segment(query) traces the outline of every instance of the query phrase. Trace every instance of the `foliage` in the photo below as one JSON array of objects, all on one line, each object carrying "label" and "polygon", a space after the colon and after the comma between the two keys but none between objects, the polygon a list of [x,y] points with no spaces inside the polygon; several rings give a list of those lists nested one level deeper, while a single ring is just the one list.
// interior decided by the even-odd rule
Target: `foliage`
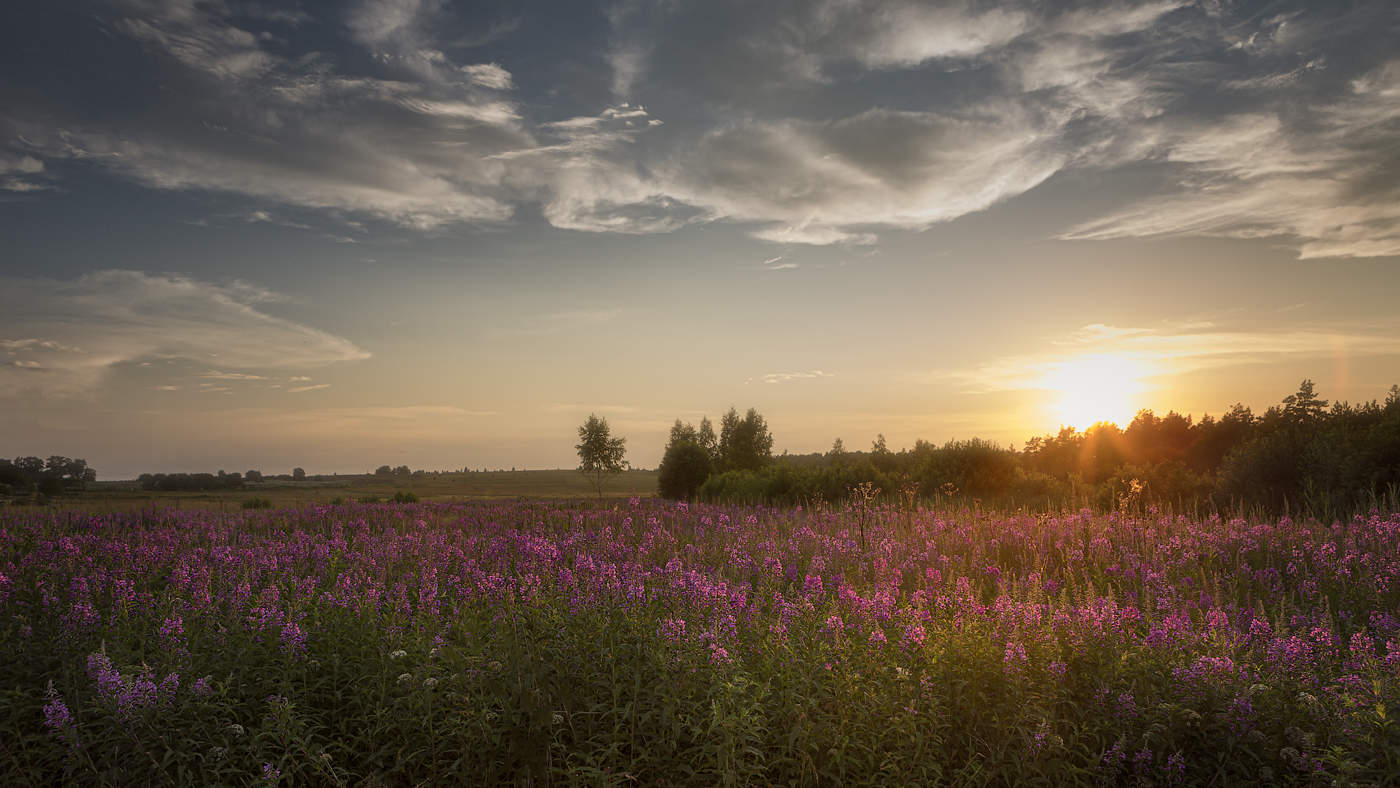
[{"label": "foliage", "polygon": [[733,407],[722,417],[720,434],[718,440],[718,466],[724,471],[756,471],[771,461],[773,441],[765,420],[754,408],[750,408],[741,419]]},{"label": "foliage", "polygon": [[86,460],[54,455],[45,460],[35,456],[17,457],[13,461],[0,459],[0,484],[12,492],[25,492],[36,491],[45,495],[57,495],[72,489],[83,489],[87,484],[96,480],[96,471],[87,464]]},{"label": "foliage", "polygon": [[711,459],[709,453],[695,440],[682,439],[678,442],[673,441],[667,448],[658,469],[658,494],[668,499],[692,500],[711,472]]},{"label": "foliage", "polygon": [[241,508],[246,510],[259,509],[270,509],[273,505],[271,500],[264,498],[253,497],[242,501]]},{"label": "foliage", "polygon": [[1342,523],[1178,517],[1151,513],[1008,515],[884,506],[788,509],[635,502],[617,509],[546,502],[500,505],[349,505],[227,514],[155,512],[80,516],[26,508],[0,512],[0,778],[6,784],[638,784],[1386,785],[1400,769],[1400,618],[1400,515],[1376,514]]},{"label": "foliage", "polygon": [[[1400,499],[1400,387],[1394,387],[1385,403],[1331,404],[1319,397],[1311,380],[1304,380],[1297,391],[1259,417],[1237,404],[1218,419],[1208,415],[1197,421],[1172,411],[1161,417],[1145,409],[1125,428],[1103,422],[1081,432],[1067,426],[1055,434],[1031,438],[1020,452],[979,438],[936,445],[920,440],[910,450],[891,452],[881,434],[868,452],[848,451],[839,437],[826,454],[784,455],[769,462],[734,461],[743,422],[732,408],[725,416],[714,473],[698,491],[704,500],[796,504],[818,496],[827,501],[844,500],[853,486],[868,481],[892,500],[905,481],[916,483],[924,501],[977,501],[1006,508],[1031,507],[1047,511],[1085,506],[1107,511],[1121,504],[1129,487],[1136,502],[1188,510],[1303,512],[1336,517]],[[678,421],[676,429],[689,436],[692,428]]]},{"label": "foliage", "polygon": [[619,474],[626,468],[625,453],[625,438],[613,438],[606,419],[591,413],[587,420],[578,430],[580,443],[575,446],[580,458],[579,471],[591,479],[600,501],[602,497],[602,487],[605,476]]}]

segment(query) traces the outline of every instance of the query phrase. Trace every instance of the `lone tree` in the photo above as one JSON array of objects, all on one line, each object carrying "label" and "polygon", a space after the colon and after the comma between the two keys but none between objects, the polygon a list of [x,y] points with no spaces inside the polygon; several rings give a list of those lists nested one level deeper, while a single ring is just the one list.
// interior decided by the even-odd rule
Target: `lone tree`
[{"label": "lone tree", "polygon": [[581,442],[576,447],[581,463],[578,470],[590,479],[601,501],[603,481],[606,475],[620,473],[626,468],[625,451],[625,438],[611,438],[610,428],[605,418],[590,413],[589,419],[577,430]]}]

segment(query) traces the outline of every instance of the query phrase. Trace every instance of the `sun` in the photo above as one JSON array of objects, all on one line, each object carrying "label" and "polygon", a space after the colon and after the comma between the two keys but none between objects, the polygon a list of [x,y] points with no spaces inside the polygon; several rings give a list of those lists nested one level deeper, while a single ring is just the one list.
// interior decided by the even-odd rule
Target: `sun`
[{"label": "sun", "polygon": [[1081,430],[1101,421],[1109,421],[1125,427],[1142,407],[1141,394],[1147,387],[1143,380],[1154,372],[1142,359],[1114,354],[1096,354],[1076,357],[1052,364],[1041,377],[1036,387],[1053,395],[1045,405],[1062,426],[1071,426]]}]

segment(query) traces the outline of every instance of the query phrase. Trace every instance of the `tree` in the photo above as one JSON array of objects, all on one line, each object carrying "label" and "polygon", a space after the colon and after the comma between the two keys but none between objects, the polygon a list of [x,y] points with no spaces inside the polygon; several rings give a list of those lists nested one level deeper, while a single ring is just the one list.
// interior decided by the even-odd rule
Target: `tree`
[{"label": "tree", "polygon": [[658,470],[658,493],[664,498],[691,500],[709,476],[711,470],[710,455],[697,441],[688,440],[671,443],[667,448]]},{"label": "tree", "polygon": [[374,475],[379,476],[389,476],[394,472],[390,465],[385,464],[380,466],[374,471]]},{"label": "tree", "polygon": [[687,422],[683,422],[678,418],[671,428],[668,446],[684,442],[698,443],[699,438],[695,427]]},{"label": "tree", "polygon": [[263,477],[260,471],[250,469],[244,473],[244,479],[248,482],[262,482]]},{"label": "tree", "polygon": [[827,460],[832,464],[838,464],[844,460],[846,453],[844,448],[844,444],[841,438],[837,437],[834,441],[831,448],[826,455]]},{"label": "tree", "polygon": [[734,408],[723,416],[720,440],[720,452],[723,470],[758,470],[770,462],[773,439],[762,416],[752,407],[741,420]]},{"label": "tree", "polygon": [[587,420],[578,430],[580,443],[575,446],[581,461],[578,470],[591,480],[600,500],[603,481],[606,476],[620,473],[626,468],[625,451],[625,438],[612,438],[610,428],[605,418],[590,414]]},{"label": "tree", "polygon": [[1301,384],[1297,393],[1285,397],[1283,413],[1286,420],[1293,424],[1309,424],[1318,422],[1323,416],[1329,401],[1320,399],[1316,396],[1314,382],[1306,378]]},{"label": "tree", "polygon": [[304,469],[300,467],[295,467],[292,472],[292,478],[296,481],[304,481],[306,478],[306,473]]},{"label": "tree", "polygon": [[719,443],[713,426],[708,417],[702,417],[697,434],[697,442],[707,453],[713,466],[719,458]]}]

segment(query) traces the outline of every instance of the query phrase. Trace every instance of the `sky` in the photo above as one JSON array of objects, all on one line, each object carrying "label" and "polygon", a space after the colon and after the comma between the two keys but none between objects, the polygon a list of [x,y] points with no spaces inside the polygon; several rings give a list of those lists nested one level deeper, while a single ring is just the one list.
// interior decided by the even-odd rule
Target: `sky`
[{"label": "sky", "polygon": [[978,436],[1005,444],[1105,418],[1123,424],[1140,408],[1218,415],[1239,401],[1261,412],[1311,378],[1329,400],[1381,399],[1400,378],[1400,12],[1395,2],[875,2],[866,0],[589,2],[17,0],[0,5],[0,455],[83,456],[107,479],[160,471],[363,472],[384,463],[428,469],[576,466],[576,429],[591,412],[607,418],[635,467],[655,467],[671,423],[755,407],[766,417],[779,453],[863,448],[882,433],[892,448]]}]

